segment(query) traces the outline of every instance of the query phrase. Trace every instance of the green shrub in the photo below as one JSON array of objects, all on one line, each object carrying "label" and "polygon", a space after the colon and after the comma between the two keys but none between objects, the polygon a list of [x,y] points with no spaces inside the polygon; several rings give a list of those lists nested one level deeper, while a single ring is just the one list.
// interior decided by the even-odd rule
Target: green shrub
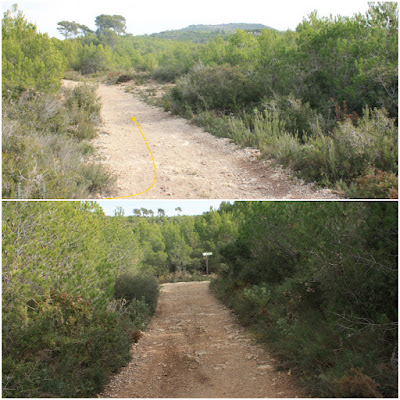
[{"label": "green shrub", "polygon": [[218,116],[215,111],[203,111],[193,116],[193,122],[197,125],[203,127],[207,131],[218,137],[227,137],[232,138],[234,132],[230,125],[230,118],[223,116]]},{"label": "green shrub", "polygon": [[[342,182],[350,186],[350,190],[344,189],[355,197],[362,197],[366,195],[371,195],[376,198],[395,197],[397,190],[395,174],[397,174],[397,158],[398,154],[397,145],[398,141],[397,130],[394,125],[394,120],[389,118],[386,111],[376,109],[372,110],[366,109],[364,115],[355,126],[351,118],[339,123],[332,133],[324,133],[317,123],[314,134],[304,135],[301,141],[297,136],[277,135],[264,150],[265,154],[276,158],[282,163],[291,167],[307,180],[314,181],[327,185],[333,185]],[[368,171],[375,168],[379,169],[382,173],[372,174]],[[360,191],[357,195],[358,187]]]},{"label": "green shrub", "polygon": [[91,147],[83,142],[78,143],[75,138],[81,139],[91,137],[96,133],[94,122],[98,115],[99,108],[98,104],[92,104],[95,99],[94,89],[85,86],[70,93],[66,100],[70,108],[64,107],[58,96],[48,95],[30,91],[24,92],[17,102],[11,99],[3,101],[3,145],[2,149],[3,163],[3,197],[8,198],[84,198],[96,196],[98,191],[110,185],[113,180],[102,166],[88,162]]},{"label": "green shrub", "polygon": [[153,275],[141,273],[125,273],[117,277],[114,288],[114,298],[118,299],[122,298],[131,303],[135,300],[144,300],[149,307],[152,313],[155,311],[157,304],[159,292],[159,288],[157,280]]},{"label": "green shrub", "polygon": [[80,140],[87,139],[92,139],[97,136],[96,124],[98,124],[100,120],[100,116],[101,104],[96,92],[97,88],[96,86],[84,83],[77,86],[71,91],[66,90],[66,96],[67,96],[65,104],[68,111],[68,120],[71,125],[67,131]]},{"label": "green shrub", "polygon": [[161,66],[156,69],[151,73],[151,77],[156,80],[162,82],[175,82],[176,78],[188,72],[185,67],[186,66],[182,65],[177,64],[175,65],[165,65]]},{"label": "green shrub", "polygon": [[211,284],[212,291],[239,315],[240,320],[250,326],[259,340],[266,342],[279,360],[281,368],[290,369],[298,376],[314,397],[369,396],[378,395],[391,397],[397,393],[397,265],[398,251],[397,230],[398,208],[396,202],[342,203],[284,203],[244,202],[237,205],[241,220],[238,237],[220,251],[227,266]]},{"label": "green shrub", "polygon": [[109,70],[113,66],[112,59],[112,52],[111,48],[107,46],[103,46],[102,44],[96,45],[92,43],[90,45],[86,45],[81,48],[77,59],[73,65],[73,69],[80,72],[83,75],[95,74],[95,73]]},{"label": "green shrub", "polygon": [[12,11],[5,12],[2,22],[2,78],[3,96],[8,95],[16,96],[30,88],[36,90],[48,92],[54,92],[60,87],[66,62],[61,52],[57,50],[54,44],[47,34],[41,34],[37,32],[36,26],[26,21],[21,11],[18,11],[18,7],[14,5]]},{"label": "green shrub", "polygon": [[[304,135],[314,134],[320,130],[316,127],[320,125],[324,126],[324,122],[322,117],[318,115],[316,111],[311,108],[309,103],[303,104],[303,102],[293,96],[276,96],[271,100],[265,100],[264,105],[266,110],[275,114],[277,114],[277,118],[286,129],[286,131],[296,135],[301,141]],[[323,126],[322,131],[326,130]]]},{"label": "green shrub", "polygon": [[86,78],[78,71],[76,71],[68,69],[64,73],[64,77],[62,77],[66,80],[70,80],[78,82],[84,82]]},{"label": "green shrub", "polygon": [[127,362],[131,345],[129,330],[130,324],[124,317],[115,312],[102,311],[92,306],[88,300],[81,296],[53,290],[49,296],[31,299],[25,312],[19,312],[16,304],[8,305],[3,311],[3,397],[90,397],[99,392],[108,376]]},{"label": "green shrub", "polygon": [[205,110],[212,109],[221,111],[225,113],[234,112],[259,100],[261,96],[251,74],[245,74],[239,67],[223,66],[204,66],[201,64],[196,64],[189,72],[189,73],[178,80],[176,85],[171,92],[171,98],[179,108],[186,104],[196,110]]}]

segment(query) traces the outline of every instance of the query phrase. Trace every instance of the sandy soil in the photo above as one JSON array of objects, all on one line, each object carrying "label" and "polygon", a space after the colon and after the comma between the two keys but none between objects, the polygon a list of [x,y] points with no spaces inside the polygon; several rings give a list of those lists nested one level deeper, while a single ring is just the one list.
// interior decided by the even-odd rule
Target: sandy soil
[{"label": "sandy soil", "polygon": [[271,398],[304,397],[304,393],[296,386],[289,371],[275,371],[275,360],[259,345],[254,344],[244,329],[238,325],[230,311],[219,303],[208,291],[209,282],[190,282],[186,283],[165,284],[162,286],[158,309],[142,338],[132,347],[132,361],[117,374],[98,397],[129,398],[158,398],[162,397],[175,398],[249,398],[264,397]]},{"label": "sandy soil", "polygon": [[[155,199],[169,198],[192,199],[212,198],[219,199],[324,199],[337,198],[336,194],[329,190],[316,190],[315,185],[306,185],[301,181],[290,178],[288,174],[281,169],[272,166],[270,162],[258,160],[259,151],[252,149],[242,149],[232,143],[228,139],[218,138],[189,123],[188,121],[165,112],[160,108],[148,105],[136,95],[124,92],[126,84],[117,86],[100,84],[98,92],[103,104],[101,117],[103,122],[99,132],[99,136],[94,142],[99,159],[117,178],[116,184],[110,193],[100,193],[99,197],[115,197],[130,196],[144,191],[151,186],[154,180],[153,163],[145,142],[131,118],[135,117],[147,141],[154,156],[157,174],[155,185],[147,192],[134,198]],[[69,86],[75,83],[66,80],[65,85]]]}]

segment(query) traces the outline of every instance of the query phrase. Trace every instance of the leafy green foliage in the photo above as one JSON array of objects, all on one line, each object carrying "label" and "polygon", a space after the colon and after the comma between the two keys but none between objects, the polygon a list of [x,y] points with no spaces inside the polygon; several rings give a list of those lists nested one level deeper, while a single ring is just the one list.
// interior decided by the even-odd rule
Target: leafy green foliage
[{"label": "leafy green foliage", "polygon": [[97,46],[92,44],[79,47],[77,53],[75,60],[71,60],[71,64],[74,70],[80,71],[84,75],[93,74],[99,72],[108,70],[113,64],[111,60],[112,54],[111,49],[100,44]]},{"label": "leafy green foliage", "polygon": [[141,299],[131,301],[128,307],[113,299],[116,279],[133,266],[138,256],[137,241],[125,219],[119,215],[107,219],[96,203],[66,202],[7,202],[3,207],[3,260],[3,294],[2,298],[3,314],[3,397],[90,397],[99,392],[110,374],[125,364],[129,359],[129,352],[135,331],[144,328],[156,306],[158,286],[154,277],[140,275],[134,282]]},{"label": "leafy green foliage", "polygon": [[[187,105],[194,110],[202,110],[213,109],[226,112],[236,111],[252,101],[257,101],[257,87],[255,83],[249,75],[246,76],[238,67],[224,66],[217,66],[211,67],[198,64],[187,75],[179,80],[176,86],[172,91],[171,96],[173,101]],[[182,108],[182,105],[177,106]]]},{"label": "leafy green foliage", "polygon": [[36,26],[26,21],[23,14],[15,5],[12,10],[5,12],[2,22],[2,89],[3,97],[17,94],[28,89],[53,92],[57,90],[60,86],[66,62],[62,55],[53,44],[52,40],[45,34],[39,34],[36,30]]},{"label": "leafy green foliage", "polygon": [[[209,260],[209,269],[210,273],[218,272],[221,261],[219,250],[237,234],[237,219],[230,211],[231,204],[227,203],[219,211],[214,210],[195,217],[183,216],[167,218],[163,209],[158,209],[158,218],[149,209],[133,209],[135,217],[128,217],[128,221],[132,226],[132,230],[138,242],[138,266],[143,272],[150,271],[162,282],[173,280],[192,280],[194,276],[197,280],[208,279],[205,275],[205,262],[203,252],[215,252]],[[142,213],[151,217],[141,217]]]},{"label": "leafy green foliage", "polygon": [[82,84],[75,87],[71,92],[67,92],[66,108],[70,117],[70,122],[73,127],[69,129],[71,133],[80,140],[87,139],[92,139],[97,136],[97,131],[95,127],[100,121],[100,114],[101,104],[96,92],[97,86],[90,86],[86,84]]},{"label": "leafy green foliage", "polygon": [[124,34],[126,27],[126,20],[123,16],[119,15],[107,15],[103,14],[96,17],[95,23],[98,28],[98,32],[101,34],[108,30],[112,30],[118,34]]},{"label": "leafy green foliage", "polygon": [[117,299],[125,299],[129,304],[135,300],[141,300],[146,303],[152,313],[154,313],[156,308],[159,292],[158,284],[156,279],[153,275],[147,274],[137,274],[127,272],[117,277],[114,288],[114,297]]},{"label": "leafy green foliage", "polygon": [[57,23],[58,26],[57,29],[67,40],[69,36],[76,36],[78,33],[79,24],[74,21],[65,21],[65,20]]},{"label": "leafy green foliage", "polygon": [[[191,68],[163,98],[164,109],[191,119],[217,136],[230,137],[238,144],[260,148],[264,154],[292,167],[305,179],[341,189],[353,197],[365,197],[368,192],[378,198],[396,197],[397,189],[397,133],[388,125],[397,126],[397,10],[395,3],[381,3],[371,6],[366,16],[357,15],[352,18],[320,18],[314,12],[298,26],[296,32],[280,33],[265,29],[258,38],[239,30],[226,41],[221,39],[209,42],[199,49],[201,64]],[[371,182],[368,189],[368,171],[375,168],[387,177],[384,184]],[[389,188],[387,182],[394,182]]]},{"label": "leafy green foliage", "polygon": [[[193,121],[215,135],[230,138],[240,145],[260,148],[265,156],[276,159],[282,164],[289,167],[305,179],[334,187],[354,198],[397,198],[398,192],[397,172],[398,142],[398,134],[394,118],[389,118],[386,110],[365,109],[364,116],[355,122],[349,116],[335,123],[334,128],[326,134],[324,121],[321,116],[296,99],[289,100],[292,104],[290,108],[278,106],[272,101],[261,113],[257,108],[250,112],[244,112],[238,116],[219,116],[213,111],[203,111],[193,117]],[[176,110],[176,102],[166,97],[164,106],[172,111]],[[308,131],[288,131],[288,127],[292,127],[295,120]],[[183,115],[193,115],[192,109],[188,107]]]},{"label": "leafy green foliage", "polygon": [[[297,171],[301,171],[301,175],[311,180],[327,184],[332,184],[336,182],[345,182],[345,187],[355,181],[360,187],[359,192],[353,187],[353,197],[365,197],[363,177],[367,175],[371,169],[376,168],[393,176],[397,173],[398,137],[394,119],[389,118],[386,111],[376,109],[372,110],[366,109],[363,117],[355,125],[350,118],[338,123],[330,135],[324,135],[319,126],[317,118],[315,122],[315,133],[303,137],[302,141],[296,136],[291,138],[288,144],[280,138],[276,138],[265,151],[271,156],[278,158],[280,162],[290,166]],[[389,186],[383,185],[377,190],[368,192],[374,197],[381,198],[393,197],[397,192],[397,181],[393,178]]]},{"label": "leafy green foliage", "polygon": [[358,396],[375,395],[390,397],[397,393],[397,314],[398,206],[395,202],[373,203],[299,203],[281,202],[277,203],[251,202],[235,204],[234,209],[241,219],[237,239],[220,250],[226,265],[212,285],[214,292],[238,313],[245,323],[251,325],[259,339],[268,343],[280,359],[283,368],[292,368],[309,388],[312,395],[320,397]]},{"label": "leafy green foliage", "polygon": [[129,358],[130,342],[128,331],[130,324],[116,313],[101,311],[93,306],[90,301],[79,295],[74,295],[52,289],[48,296],[40,296],[29,300],[26,314],[16,315],[15,309],[8,306],[3,311],[3,394],[7,397],[89,397],[94,393],[100,391],[108,375],[124,365]]}]

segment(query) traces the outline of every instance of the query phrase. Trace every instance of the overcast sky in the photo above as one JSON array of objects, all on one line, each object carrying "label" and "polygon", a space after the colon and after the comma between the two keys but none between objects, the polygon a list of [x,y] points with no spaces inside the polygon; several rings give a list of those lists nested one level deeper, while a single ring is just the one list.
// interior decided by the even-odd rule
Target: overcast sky
[{"label": "overcast sky", "polygon": [[[167,216],[171,216],[178,215],[178,212],[174,210],[179,206],[182,210],[181,215],[200,215],[204,212],[209,211],[211,206],[215,209],[218,209],[222,200],[100,200],[96,202],[99,203],[106,215],[114,215],[114,211],[117,206],[123,207],[126,216],[133,215],[133,209],[139,208],[152,209],[156,216],[159,208],[164,209]],[[232,199],[231,203],[234,203]]]},{"label": "overcast sky", "polygon": [[314,10],[318,10],[318,15],[323,16],[336,15],[351,16],[357,13],[365,13],[368,8],[368,2],[359,0],[332,0],[328,1],[306,0],[244,0],[240,1],[230,0],[203,0],[199,1],[185,0],[143,0],[139,1],[123,0],[26,0],[22,1],[2,1],[3,12],[16,2],[29,21],[36,24],[40,32],[61,38],[57,30],[57,23],[63,20],[74,21],[86,25],[91,29],[95,29],[94,21],[95,17],[102,14],[121,15],[127,19],[127,32],[135,35],[148,34],[174,29],[180,29],[192,24],[215,24],[236,22],[259,23],[280,30],[295,29],[298,24]]}]

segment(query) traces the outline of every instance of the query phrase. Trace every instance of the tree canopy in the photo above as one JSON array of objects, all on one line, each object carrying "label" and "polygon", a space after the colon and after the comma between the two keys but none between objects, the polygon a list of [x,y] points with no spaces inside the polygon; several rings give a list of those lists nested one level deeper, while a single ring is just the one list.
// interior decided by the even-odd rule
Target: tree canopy
[{"label": "tree canopy", "polygon": [[120,35],[124,34],[126,29],[126,20],[123,16],[119,15],[107,15],[103,14],[96,17],[95,21],[98,31],[98,33],[103,34],[108,30],[111,30]]},{"label": "tree canopy", "polygon": [[16,5],[12,9],[5,12],[2,22],[2,74],[3,96],[7,94],[7,90],[20,92],[30,88],[45,91],[56,91],[60,86],[66,64],[66,60],[60,51],[56,47],[47,34],[38,34],[36,25],[28,22],[21,11],[19,11]]}]

